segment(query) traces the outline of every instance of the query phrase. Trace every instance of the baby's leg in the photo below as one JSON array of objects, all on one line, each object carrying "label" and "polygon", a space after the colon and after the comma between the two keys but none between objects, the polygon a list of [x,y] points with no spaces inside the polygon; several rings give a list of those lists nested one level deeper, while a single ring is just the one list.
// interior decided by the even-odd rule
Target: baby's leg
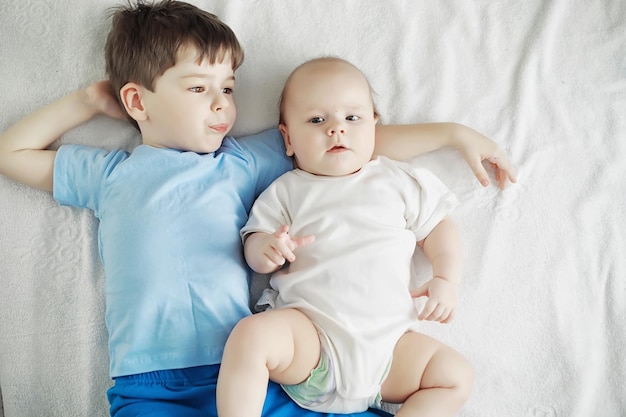
[{"label": "baby's leg", "polygon": [[320,342],[316,329],[307,316],[295,309],[280,309],[257,314],[241,320],[233,330],[226,344],[217,384],[217,408],[220,417],[257,417],[261,414],[269,379],[282,384],[297,384],[309,377],[311,370],[317,366],[320,356]]},{"label": "baby's leg", "polygon": [[384,401],[392,403],[404,403],[395,417],[409,416],[434,417],[455,416],[469,396],[473,380],[473,370],[467,359],[451,348],[441,342],[430,337],[416,332],[406,332],[397,343],[393,355],[393,360],[389,374],[382,386],[382,396]]}]

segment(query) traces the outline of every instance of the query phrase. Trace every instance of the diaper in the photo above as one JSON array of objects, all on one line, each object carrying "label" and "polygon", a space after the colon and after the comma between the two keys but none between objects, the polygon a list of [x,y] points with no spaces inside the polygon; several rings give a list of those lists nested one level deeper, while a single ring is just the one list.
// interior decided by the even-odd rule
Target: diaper
[{"label": "diaper", "polygon": [[382,409],[382,399],[380,391],[374,393],[371,397],[365,398],[347,398],[339,394],[337,390],[336,383],[335,372],[332,361],[324,349],[322,349],[320,360],[316,368],[311,371],[311,376],[301,383],[293,385],[281,385],[286,393],[299,405],[303,408],[319,412],[330,413],[340,413],[344,414],[365,411],[370,407]]}]

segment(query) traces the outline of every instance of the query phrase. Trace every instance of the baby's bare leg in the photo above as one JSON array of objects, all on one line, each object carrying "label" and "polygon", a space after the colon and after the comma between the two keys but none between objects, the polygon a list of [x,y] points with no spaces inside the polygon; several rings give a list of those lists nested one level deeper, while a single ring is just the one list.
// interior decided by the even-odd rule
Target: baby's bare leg
[{"label": "baby's bare leg", "polygon": [[404,403],[395,417],[411,416],[430,417],[438,417],[455,416],[469,396],[473,380],[473,370],[467,359],[451,348],[441,342],[423,334],[412,332],[408,332],[403,335],[396,345],[393,356],[393,360],[389,374],[382,386],[382,396],[385,401],[392,403]]},{"label": "baby's bare leg", "polygon": [[320,356],[320,342],[316,329],[307,316],[295,309],[280,309],[254,315],[241,320],[233,330],[226,344],[219,375],[217,387],[217,403],[219,417],[257,417],[261,415],[267,388],[268,378],[281,384],[295,384],[304,381],[318,364]]}]

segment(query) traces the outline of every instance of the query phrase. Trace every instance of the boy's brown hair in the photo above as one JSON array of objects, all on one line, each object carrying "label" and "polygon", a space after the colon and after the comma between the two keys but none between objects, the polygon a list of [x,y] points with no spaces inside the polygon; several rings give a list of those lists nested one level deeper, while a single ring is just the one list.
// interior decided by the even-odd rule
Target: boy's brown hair
[{"label": "boy's brown hair", "polygon": [[106,73],[119,101],[119,91],[127,82],[135,82],[153,91],[156,78],[175,65],[179,50],[184,47],[193,47],[199,52],[198,61],[207,60],[211,65],[229,58],[235,71],[243,62],[244,54],[237,38],[231,28],[214,15],[185,2],[173,0],[164,0],[150,4],[137,0],[134,4],[130,2],[125,6],[112,9],[112,26],[106,41],[105,50]]}]

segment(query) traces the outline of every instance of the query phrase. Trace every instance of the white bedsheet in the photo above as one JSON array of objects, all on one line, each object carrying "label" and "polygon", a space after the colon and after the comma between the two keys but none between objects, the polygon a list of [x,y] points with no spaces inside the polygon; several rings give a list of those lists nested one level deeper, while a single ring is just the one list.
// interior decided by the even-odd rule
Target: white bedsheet
[{"label": "white bedsheet", "polygon": [[[377,107],[387,123],[454,121],[469,125],[499,142],[519,171],[519,183],[502,190],[480,187],[458,153],[447,149],[416,159],[431,169],[459,196],[462,204],[454,215],[462,234],[467,260],[458,316],[450,325],[424,324],[423,331],[445,341],[466,355],[476,367],[475,389],[460,417],[617,417],[626,415],[626,219],[626,3],[621,0],[434,1],[322,0],[193,0],[196,4],[217,14],[235,29],[247,53],[244,64],[237,74],[236,100],[240,111],[235,135],[252,133],[276,124],[278,95],[287,74],[305,59],[332,54],[349,60],[364,70],[376,92]],[[95,238],[97,223],[89,211],[58,207],[51,196],[0,177],[0,417],[65,416],[108,416],[105,391],[110,384],[103,312],[103,279]],[[107,10],[116,0],[1,0],[0,13],[0,131],[45,104],[103,77],[103,46],[108,27]],[[65,135],[60,141],[131,148],[139,142],[136,133],[123,123],[99,118]]]}]

